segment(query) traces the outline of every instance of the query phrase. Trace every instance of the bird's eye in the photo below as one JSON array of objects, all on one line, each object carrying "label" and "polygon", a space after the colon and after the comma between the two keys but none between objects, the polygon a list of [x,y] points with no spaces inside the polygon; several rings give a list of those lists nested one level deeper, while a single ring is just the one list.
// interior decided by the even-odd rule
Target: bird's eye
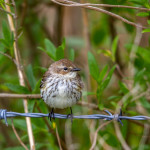
[{"label": "bird's eye", "polygon": [[66,67],[64,67],[65,72],[67,70],[69,69]]}]

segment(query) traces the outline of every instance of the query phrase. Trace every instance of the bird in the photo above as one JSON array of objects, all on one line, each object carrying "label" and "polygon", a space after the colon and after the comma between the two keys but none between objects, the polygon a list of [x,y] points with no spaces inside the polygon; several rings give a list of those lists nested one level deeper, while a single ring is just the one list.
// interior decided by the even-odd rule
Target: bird
[{"label": "bird", "polygon": [[81,98],[82,97],[83,83],[79,74],[77,73],[81,70],[75,66],[73,62],[67,59],[61,59],[51,64],[48,69],[43,76],[42,80],[41,81],[40,88],[41,96],[45,103],[51,107],[51,111],[49,114],[50,122],[52,117],[54,119],[55,119],[54,114],[54,110],[55,108],[62,109],[70,107],[70,109],[71,113],[67,115],[67,118],[71,117],[71,121],[72,123],[73,115],[72,110],[72,106],[78,102]]}]

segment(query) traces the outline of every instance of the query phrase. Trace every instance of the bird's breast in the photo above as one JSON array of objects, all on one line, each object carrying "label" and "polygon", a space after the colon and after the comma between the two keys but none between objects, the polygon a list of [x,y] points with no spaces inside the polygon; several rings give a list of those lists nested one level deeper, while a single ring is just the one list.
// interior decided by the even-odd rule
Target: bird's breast
[{"label": "bird's breast", "polygon": [[68,80],[60,78],[54,78],[50,80],[46,84],[46,88],[41,89],[41,95],[44,101],[49,105],[54,108],[63,108],[70,107],[76,103],[81,97],[81,89],[77,83],[69,79]]}]

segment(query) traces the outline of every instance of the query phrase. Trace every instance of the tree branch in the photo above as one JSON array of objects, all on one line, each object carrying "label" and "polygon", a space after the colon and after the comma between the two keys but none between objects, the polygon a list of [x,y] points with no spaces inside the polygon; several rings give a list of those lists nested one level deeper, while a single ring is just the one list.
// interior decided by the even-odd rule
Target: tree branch
[{"label": "tree branch", "polygon": [[23,143],[16,130],[13,123],[13,118],[12,121],[12,128],[19,142],[25,149],[25,150],[29,150],[25,144]]},{"label": "tree branch", "polygon": [[106,122],[100,125],[97,129],[94,135],[94,137],[92,145],[90,149],[90,150],[94,150],[95,144],[96,146],[97,137],[99,130],[111,122],[112,121],[107,121],[109,122]]},{"label": "tree branch", "polygon": [[12,13],[1,8],[0,9],[0,10],[6,13],[11,15],[11,16],[15,17],[15,14]]},{"label": "tree branch", "polygon": [[[7,99],[7,98],[12,99],[31,99],[29,100],[34,99],[40,99],[41,98],[40,94],[20,94],[6,93],[0,93],[0,98]],[[81,101],[77,102],[77,104],[78,105],[90,108],[91,109],[99,111],[99,109],[98,105],[90,103],[84,102],[85,101]],[[112,113],[114,113],[112,110],[107,108],[107,110],[111,112]]]},{"label": "tree branch", "polygon": [[133,26],[141,28],[147,28],[143,26],[130,21],[116,14],[100,8],[91,6],[92,5],[89,5],[85,4],[87,5],[82,4],[67,0],[52,0],[53,2],[63,6],[74,7],[79,7],[95,10],[111,16],[121,20],[122,21]]},{"label": "tree branch", "polygon": [[150,9],[148,8],[135,7],[131,6],[121,5],[117,5],[103,4],[95,4],[89,3],[86,3],[82,4],[71,4],[67,6],[71,6],[75,7],[82,6],[91,6],[104,7],[117,8],[124,8],[133,9],[145,11],[150,11]]},{"label": "tree branch", "polygon": [[[19,66],[21,66],[20,59],[20,55],[17,45],[18,38],[17,37],[17,17],[13,18],[11,15],[7,14],[9,24],[10,28],[10,29],[14,34],[15,39],[13,47],[14,47],[14,52],[16,61]],[[32,130],[31,119],[28,117],[26,117],[27,129],[29,138],[30,148],[31,150],[35,150],[35,145],[34,138]],[[22,69],[19,67],[17,67],[18,74],[20,85],[25,86],[25,82]],[[28,113],[28,103],[26,99],[23,100],[25,113]],[[16,7],[14,0],[12,0],[12,1],[14,8],[15,12],[15,16],[17,16],[17,12]],[[11,9],[9,5],[6,4],[6,10],[11,13]],[[5,3],[9,3],[9,0],[5,0]],[[14,19],[16,20],[13,20]]]}]

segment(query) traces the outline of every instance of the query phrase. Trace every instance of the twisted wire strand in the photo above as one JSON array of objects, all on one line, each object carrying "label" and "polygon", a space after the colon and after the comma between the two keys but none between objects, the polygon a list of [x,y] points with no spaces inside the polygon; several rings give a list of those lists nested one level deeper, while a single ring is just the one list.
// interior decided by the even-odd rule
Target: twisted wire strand
[{"label": "twisted wire strand", "polygon": [[[85,115],[73,116],[73,118],[78,119],[98,119],[111,120],[115,120],[121,123],[122,127],[123,125],[123,124],[121,120],[150,120],[150,117],[146,116],[134,116],[130,117],[126,116],[122,116],[122,112],[121,109],[119,114],[115,114],[113,115],[107,110],[104,111],[109,114],[107,115],[99,114]],[[33,118],[48,117],[49,115],[50,114],[36,113],[25,113],[11,112],[7,112],[7,110],[5,109],[0,109],[0,120],[4,119],[5,120],[5,124],[8,125],[7,120],[7,118],[15,117],[19,116],[26,117],[33,117]],[[66,119],[71,118],[67,116],[69,115],[66,115],[54,113],[54,116],[52,116],[53,119],[53,117],[61,119]]]}]

